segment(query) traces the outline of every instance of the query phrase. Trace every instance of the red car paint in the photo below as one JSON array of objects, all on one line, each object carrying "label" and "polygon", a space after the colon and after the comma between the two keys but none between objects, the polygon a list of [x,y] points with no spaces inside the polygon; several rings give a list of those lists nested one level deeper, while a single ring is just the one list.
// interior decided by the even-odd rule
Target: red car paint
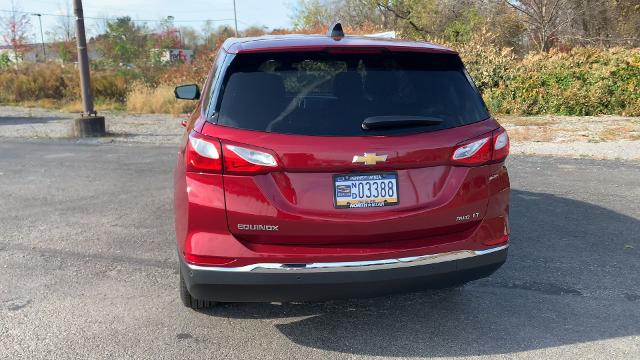
[{"label": "red car paint", "polygon": [[[260,263],[300,264],[373,260],[419,256],[463,250],[482,250],[505,244],[508,240],[509,181],[504,161],[508,153],[508,143],[499,150],[494,149],[497,139],[504,131],[495,119],[491,118],[469,124],[436,131],[386,136],[321,136],[288,134],[232,128],[208,121],[207,104],[202,100],[188,122],[178,156],[175,173],[175,226],[179,254],[187,264],[217,267],[237,267]],[[308,51],[363,52],[387,51],[456,54],[453,50],[424,43],[349,37],[338,39],[322,36],[294,36],[262,39],[236,39],[225,42],[219,55],[234,54]],[[388,172],[397,172],[400,205],[377,208],[337,209],[333,201],[333,176],[337,174]],[[237,146],[271,155],[277,164],[271,167],[243,168],[233,164],[233,154],[226,145]],[[189,135],[213,144],[221,159],[201,164],[190,155]],[[455,160],[456,149],[482,139],[489,139],[473,157]],[[365,153],[387,154],[387,160],[374,165],[352,163],[353,156]],[[207,81],[202,93],[207,94],[218,81]],[[215,68],[209,76],[216,77]],[[265,225],[278,230],[271,232]]]}]

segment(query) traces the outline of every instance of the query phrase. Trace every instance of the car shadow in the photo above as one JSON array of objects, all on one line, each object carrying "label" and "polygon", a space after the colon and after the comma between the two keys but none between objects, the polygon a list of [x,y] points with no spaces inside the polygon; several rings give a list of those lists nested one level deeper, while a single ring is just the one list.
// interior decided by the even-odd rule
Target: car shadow
[{"label": "car shadow", "polygon": [[46,116],[32,116],[34,117],[18,116],[4,117],[0,116],[0,126],[5,125],[21,125],[38,124],[42,124],[47,123],[52,121],[68,119],[64,117]]},{"label": "car shadow", "polygon": [[429,291],[376,298],[304,304],[223,304],[209,311],[212,316],[248,319],[270,319],[282,334],[298,345],[346,354],[403,357],[435,357],[504,354],[614,338],[640,335],[640,221],[636,219],[596,205],[548,194],[513,190],[511,206],[511,246],[508,262],[491,277],[457,289]]}]

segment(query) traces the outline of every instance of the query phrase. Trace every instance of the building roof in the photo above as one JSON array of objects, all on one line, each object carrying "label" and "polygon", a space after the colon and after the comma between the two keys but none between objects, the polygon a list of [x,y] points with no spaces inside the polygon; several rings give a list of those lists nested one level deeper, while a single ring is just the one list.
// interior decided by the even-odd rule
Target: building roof
[{"label": "building roof", "polygon": [[439,45],[423,42],[400,40],[385,38],[366,37],[360,36],[331,37],[322,35],[266,35],[268,36],[241,38],[231,38],[226,40],[223,45],[223,48],[226,52],[236,54],[240,53],[263,52],[294,51],[300,51],[349,48],[362,50],[373,49],[385,49],[389,51],[410,51],[440,53],[449,53],[456,54],[454,50]]}]

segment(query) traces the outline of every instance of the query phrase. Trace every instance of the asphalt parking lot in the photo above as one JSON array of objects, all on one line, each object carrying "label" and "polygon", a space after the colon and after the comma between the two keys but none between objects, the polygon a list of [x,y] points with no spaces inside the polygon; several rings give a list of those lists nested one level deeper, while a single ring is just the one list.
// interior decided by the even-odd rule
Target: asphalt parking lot
[{"label": "asphalt parking lot", "polygon": [[175,146],[80,144],[68,141],[0,140],[0,359],[127,358],[251,358],[314,359],[392,357],[567,359],[640,359],[640,163],[536,157],[511,157],[509,164],[512,181],[512,242],[508,263],[491,277],[455,290],[432,291],[379,298],[308,304],[225,304],[205,313],[185,309],[178,300],[176,254],[173,236],[172,179]]}]

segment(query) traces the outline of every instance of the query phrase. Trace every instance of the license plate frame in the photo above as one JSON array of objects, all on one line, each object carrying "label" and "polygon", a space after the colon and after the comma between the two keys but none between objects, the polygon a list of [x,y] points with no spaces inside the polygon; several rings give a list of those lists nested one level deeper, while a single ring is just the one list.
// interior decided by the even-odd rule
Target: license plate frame
[{"label": "license plate frame", "polygon": [[[334,208],[339,209],[376,208],[399,205],[400,198],[399,194],[398,177],[397,172],[375,172],[371,173],[357,173],[337,174],[333,176],[332,180]],[[346,202],[345,204],[344,196],[341,196],[339,201],[338,186],[347,186],[339,182],[354,182],[359,183],[363,183],[363,187],[367,187],[364,184],[368,181],[393,181],[395,197],[391,197],[387,196],[383,197],[384,201],[363,199],[359,197],[355,199],[350,199],[356,203]],[[346,191],[342,191],[342,194],[346,194]],[[362,191],[366,193],[366,188]],[[372,193],[373,189],[368,191]],[[396,201],[387,201],[394,199]],[[350,184],[350,192],[352,188]],[[380,194],[380,189],[377,190]]]}]

